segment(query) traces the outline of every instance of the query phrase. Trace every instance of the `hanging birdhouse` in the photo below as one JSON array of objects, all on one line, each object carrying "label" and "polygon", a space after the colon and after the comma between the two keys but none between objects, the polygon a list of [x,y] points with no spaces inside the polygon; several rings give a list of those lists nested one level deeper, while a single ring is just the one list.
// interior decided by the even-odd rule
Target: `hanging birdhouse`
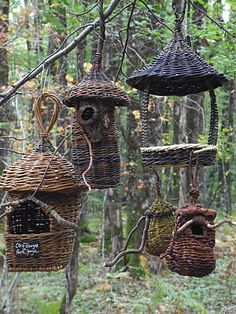
[{"label": "hanging birdhouse", "polygon": [[171,239],[172,233],[174,229],[175,223],[175,212],[176,208],[172,204],[165,201],[159,191],[157,197],[149,209],[148,214],[150,218],[150,221],[148,229],[147,236],[145,243],[145,251],[151,255],[159,256],[166,251]]},{"label": "hanging birdhouse", "polygon": [[190,204],[176,211],[176,222],[175,231],[173,237],[165,255],[168,267],[172,271],[176,272],[181,275],[200,277],[210,274],[215,268],[215,258],[213,250],[215,243],[215,230],[207,226],[212,225],[216,215],[216,211],[204,208],[199,205]]},{"label": "hanging birdhouse", "polygon": [[[197,55],[186,42],[181,31],[181,26],[185,13],[185,7],[180,17],[176,12],[176,25],[173,40],[163,50],[147,67],[142,70],[134,72],[127,81],[129,85],[143,92],[142,95],[142,145],[141,149],[142,161],[145,166],[164,167],[173,167],[171,166],[185,167],[189,167],[189,155],[193,152],[192,162],[195,164],[197,159],[204,166],[214,165],[216,155],[217,131],[218,123],[218,116],[216,100],[214,89],[224,84],[228,80],[223,74],[219,74],[213,67],[208,64]],[[211,114],[210,129],[208,143],[204,144],[195,143],[177,144],[166,146],[152,146],[149,142],[148,117],[149,94],[169,96],[173,95],[180,96],[197,93],[206,91],[209,91],[211,99]]]},{"label": "hanging birdhouse", "polygon": [[[8,192],[8,200],[10,204],[7,211],[6,228],[6,251],[7,263],[9,271],[48,271],[57,270],[65,267],[68,263],[71,257],[75,236],[76,223],[81,203],[81,187],[76,181],[73,166],[62,156],[54,149],[48,138],[51,129],[57,118],[60,103],[57,97],[51,94],[43,94],[38,100],[35,107],[35,113],[41,133],[41,140],[35,148],[33,152],[14,163],[4,171],[0,179],[0,188]],[[54,102],[54,111],[47,130],[44,129],[40,112],[41,104],[47,97]]]},{"label": "hanging birdhouse", "polygon": [[81,180],[83,174],[88,167],[91,163],[90,169],[86,172],[86,180],[92,189],[102,189],[116,186],[119,182],[120,178],[120,156],[118,147],[116,126],[115,123],[115,106],[126,106],[130,104],[129,96],[121,88],[110,81],[102,71],[99,64],[94,62],[93,68],[84,78],[81,83],[68,90],[62,102],[67,106],[76,108],[73,126],[73,162],[78,180]]}]

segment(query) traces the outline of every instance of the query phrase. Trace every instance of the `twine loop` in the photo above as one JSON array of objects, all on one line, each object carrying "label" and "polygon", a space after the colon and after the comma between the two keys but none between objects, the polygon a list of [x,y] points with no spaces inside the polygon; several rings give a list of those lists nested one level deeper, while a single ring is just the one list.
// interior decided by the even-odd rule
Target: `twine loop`
[{"label": "twine loop", "polygon": [[[54,94],[49,92],[41,94],[34,105],[34,111],[39,131],[40,137],[44,139],[48,139],[49,138],[49,134],[54,125],[57,120],[59,113],[61,102],[59,98]],[[54,106],[52,114],[48,127],[45,128],[42,117],[42,104],[47,100],[45,99],[50,99],[53,103]]]}]

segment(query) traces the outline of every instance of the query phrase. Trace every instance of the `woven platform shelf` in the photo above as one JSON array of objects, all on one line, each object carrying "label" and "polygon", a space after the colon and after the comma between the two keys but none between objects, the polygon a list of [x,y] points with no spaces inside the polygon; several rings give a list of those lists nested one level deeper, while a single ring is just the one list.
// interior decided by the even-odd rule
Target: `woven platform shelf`
[{"label": "woven platform shelf", "polygon": [[[191,204],[183,208],[177,210],[176,215],[176,229],[180,232],[176,232],[167,251],[166,258],[167,264],[170,270],[176,272],[181,275],[200,277],[210,274],[215,268],[215,258],[213,250],[215,243],[215,230],[208,228],[206,224],[212,224],[216,216],[216,212],[212,210],[204,208],[198,205]],[[187,224],[183,230],[179,230],[186,223],[190,221],[189,225]]]},{"label": "woven platform shelf", "polygon": [[145,251],[152,255],[159,256],[166,251],[171,239],[172,234],[175,224],[175,212],[176,208],[171,204],[165,201],[162,196],[158,195],[154,202],[148,210],[150,221],[148,230],[147,237],[145,244]]},{"label": "woven platform shelf", "polygon": [[181,167],[188,167],[190,164],[190,155],[193,151],[193,154],[191,160],[191,164],[195,165],[197,160],[204,166],[214,165],[216,157],[217,150],[216,146],[204,144],[177,144],[173,145],[166,146],[146,147],[141,147],[142,162],[145,166],[158,167],[170,167],[174,166]]},{"label": "woven platform shelf", "polygon": [[[79,183],[82,179],[82,175],[88,168],[91,158],[91,152],[92,154],[92,162],[90,170],[86,174],[86,180],[92,189],[103,189],[116,186],[120,181],[120,157],[117,140],[117,133],[114,122],[114,111],[109,111],[110,122],[110,126],[103,129],[103,133],[96,134],[96,128],[94,129],[83,128],[75,122],[73,124],[73,135],[72,139],[73,143],[72,152],[72,160],[74,165],[76,177]],[[91,151],[89,150],[89,146],[85,136],[86,133],[91,140]],[[98,136],[102,134],[102,137]]]},{"label": "woven platform shelf", "polygon": [[142,95],[142,143],[141,152],[142,162],[145,166],[160,167],[170,167],[174,166],[179,167],[186,167],[190,166],[190,159],[191,161],[191,165],[195,165],[197,160],[200,165],[206,166],[213,165],[215,161],[217,151],[216,147],[218,135],[218,111],[217,107],[215,94],[213,90],[210,90],[209,92],[211,100],[211,106],[210,123],[208,139],[208,144],[191,143],[181,144],[176,144],[165,146],[151,146],[149,142],[148,111],[149,95],[146,91]]},{"label": "woven platform shelf", "polygon": [[115,84],[104,74],[102,70],[94,67],[83,79],[79,84],[74,86],[67,90],[63,100],[64,104],[69,107],[73,107],[77,108],[81,101],[85,100],[90,101],[104,105],[121,106],[126,106],[130,105],[130,100],[128,96],[125,91]]},{"label": "woven platform shelf", "polygon": [[136,71],[127,79],[127,83],[132,87],[142,91],[146,90],[151,94],[165,96],[172,96],[170,95],[183,96],[202,92],[222,86],[228,79],[223,74],[219,74],[212,66],[208,64],[196,54],[186,42],[178,27],[177,27],[174,38],[150,64],[142,70]]}]

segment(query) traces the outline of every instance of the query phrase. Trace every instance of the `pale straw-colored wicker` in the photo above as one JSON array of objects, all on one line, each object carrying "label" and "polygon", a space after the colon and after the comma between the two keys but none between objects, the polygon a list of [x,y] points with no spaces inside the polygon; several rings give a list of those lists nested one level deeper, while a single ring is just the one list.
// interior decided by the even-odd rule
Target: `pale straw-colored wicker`
[{"label": "pale straw-colored wicker", "polygon": [[[36,117],[40,131],[40,135],[41,139],[32,153],[24,157],[5,170],[0,180],[1,188],[9,192],[9,202],[16,202],[7,213],[6,226],[6,250],[7,262],[9,271],[49,271],[61,269],[67,265],[71,257],[75,236],[75,229],[71,224],[76,223],[81,205],[81,186],[76,183],[74,170],[72,165],[63,157],[58,153],[54,149],[48,138],[50,131],[58,116],[60,101],[55,95],[46,93],[41,96],[37,101],[34,108]],[[54,110],[51,120],[47,129],[44,129],[40,110],[42,103],[48,97],[54,104]],[[38,246],[36,253],[27,248],[35,245]],[[34,197],[45,205],[39,204],[32,200]],[[68,223],[64,225],[60,223],[60,219],[64,219]],[[22,251],[17,250],[16,244],[20,246]],[[55,213],[53,217],[52,212]]]}]

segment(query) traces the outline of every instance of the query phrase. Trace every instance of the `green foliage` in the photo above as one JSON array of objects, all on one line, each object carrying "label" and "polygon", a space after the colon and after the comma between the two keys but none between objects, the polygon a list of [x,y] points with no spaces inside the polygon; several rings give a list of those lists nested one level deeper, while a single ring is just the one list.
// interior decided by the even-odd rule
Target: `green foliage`
[{"label": "green foliage", "polygon": [[44,302],[39,299],[35,299],[35,312],[38,314],[58,314],[60,309],[61,302],[60,301],[56,302],[48,302],[44,301]]}]

